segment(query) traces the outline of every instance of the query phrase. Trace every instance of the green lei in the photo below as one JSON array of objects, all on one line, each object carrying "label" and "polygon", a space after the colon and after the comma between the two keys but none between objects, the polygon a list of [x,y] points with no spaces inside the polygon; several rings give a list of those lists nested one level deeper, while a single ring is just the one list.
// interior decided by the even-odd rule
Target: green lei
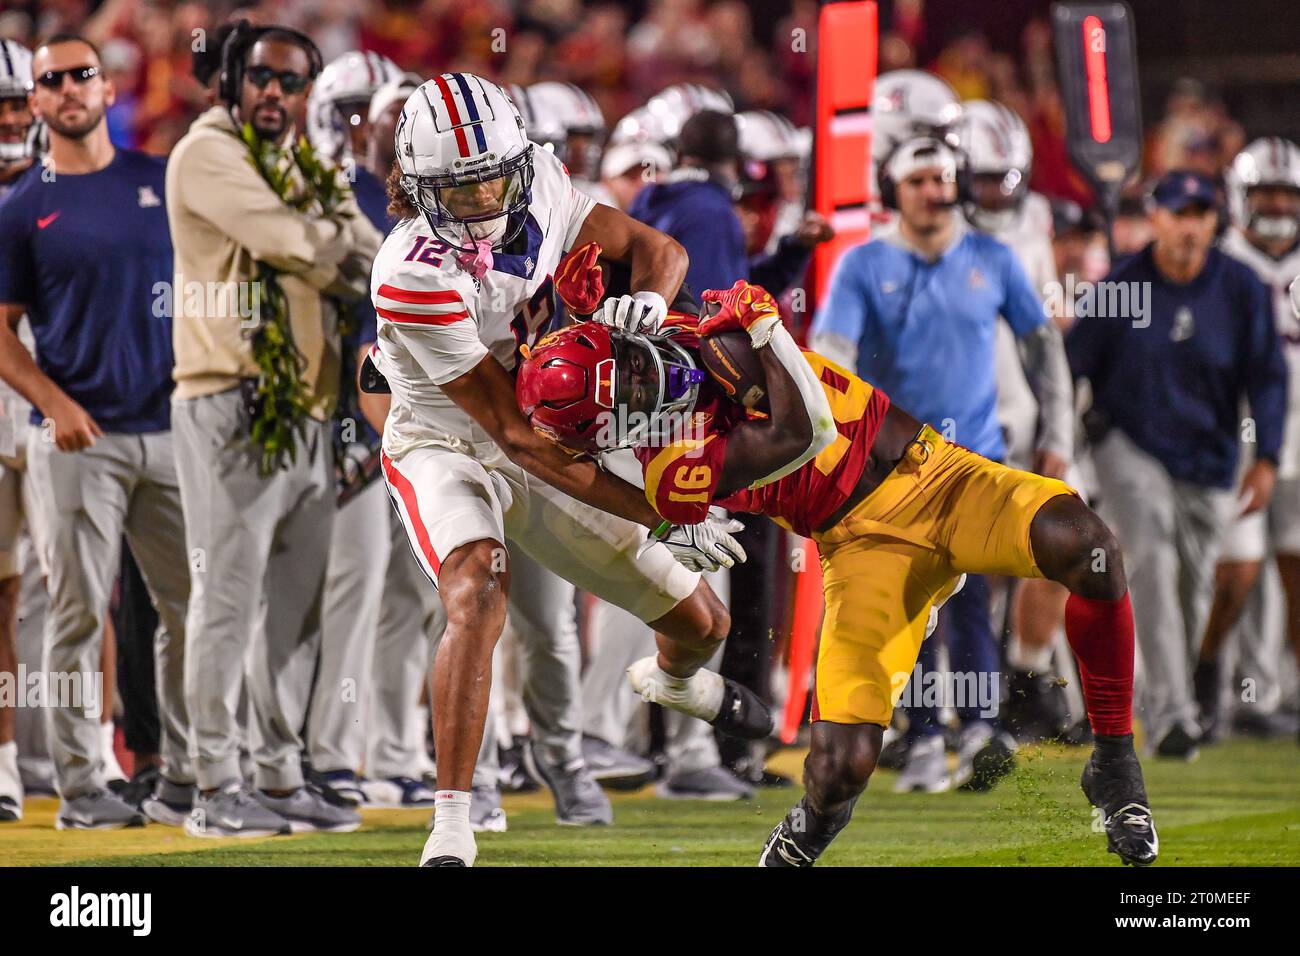
[{"label": "green lei", "polygon": [[[303,376],[307,362],[295,344],[289,319],[288,302],[279,281],[279,271],[259,260],[251,298],[257,323],[247,334],[251,341],[252,356],[259,369],[256,405],[251,424],[251,439],[259,450],[259,473],[264,477],[296,460],[297,440],[304,439],[312,405],[311,392]],[[258,137],[249,123],[242,125],[241,138],[250,151],[249,161],[281,200],[295,210],[320,216],[332,214],[349,192],[337,168],[320,161],[305,137],[288,149]]]}]

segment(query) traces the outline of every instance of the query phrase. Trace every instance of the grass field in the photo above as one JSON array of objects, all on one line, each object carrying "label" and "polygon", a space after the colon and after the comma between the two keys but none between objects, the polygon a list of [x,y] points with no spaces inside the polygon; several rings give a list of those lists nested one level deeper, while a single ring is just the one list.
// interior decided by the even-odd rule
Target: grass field
[{"label": "grass field", "polygon": [[[855,820],[823,858],[823,865],[1119,865],[1105,850],[1104,836],[1091,830],[1092,815],[1076,783],[1086,751],[1051,747],[1023,750],[1020,769],[988,794],[896,795],[890,791],[895,775],[882,771],[858,805]],[[613,795],[616,823],[612,828],[578,830],[556,826],[548,794],[506,797],[510,832],[479,835],[479,865],[527,866],[752,865],[769,830],[794,802],[796,790],[764,791],[753,802],[741,804],[660,801],[647,791]],[[1161,837],[1160,865],[1300,865],[1300,749],[1291,739],[1268,744],[1235,740],[1207,750],[1192,765],[1147,760],[1146,777]],[[0,865],[114,865],[409,866],[419,860],[428,812],[366,810],[363,829],[347,835],[305,835],[242,841],[208,841],[189,838],[178,830],[154,825],[142,829],[92,833],[54,831],[55,800],[29,800],[23,823],[0,825]],[[777,769],[797,776],[803,753],[789,750],[773,760]]]}]

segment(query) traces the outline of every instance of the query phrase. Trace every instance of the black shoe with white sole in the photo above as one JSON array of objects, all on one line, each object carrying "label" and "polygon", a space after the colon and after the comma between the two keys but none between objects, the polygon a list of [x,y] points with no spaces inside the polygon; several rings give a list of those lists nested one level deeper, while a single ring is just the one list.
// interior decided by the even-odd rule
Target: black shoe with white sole
[{"label": "black shoe with white sole", "polygon": [[0,822],[15,822],[22,819],[22,807],[20,803],[13,798],[6,795],[0,797]]},{"label": "black shoe with white sole", "polygon": [[717,716],[709,723],[719,732],[742,739],[764,739],[773,733],[775,725],[774,717],[769,707],[752,691],[732,680],[724,678],[723,700]]},{"label": "black shoe with white sole", "polygon": [[1158,837],[1144,784],[1142,771],[1129,734],[1122,737],[1098,737],[1097,746],[1084,768],[1081,779],[1083,792],[1091,804],[1102,811],[1109,851],[1118,855],[1126,865],[1147,866],[1157,858],[1159,847]]},{"label": "black shoe with white sole", "polygon": [[811,867],[852,817],[853,802],[842,812],[833,816],[824,815],[811,808],[805,795],[770,834],[760,855],[758,865],[764,867]]},{"label": "black shoe with white sole", "polygon": [[445,855],[432,858],[421,864],[421,868],[438,867],[467,867],[466,863],[457,857],[449,855]]}]

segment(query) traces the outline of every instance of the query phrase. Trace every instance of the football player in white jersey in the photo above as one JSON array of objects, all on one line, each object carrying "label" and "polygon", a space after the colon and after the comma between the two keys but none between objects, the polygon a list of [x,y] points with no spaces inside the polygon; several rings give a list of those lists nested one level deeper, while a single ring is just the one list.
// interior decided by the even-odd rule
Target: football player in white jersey
[{"label": "football player in white jersey", "polygon": [[[447,73],[427,81],[408,99],[397,127],[393,205],[404,217],[382,246],[372,273],[372,296],[379,318],[377,343],[371,353],[393,396],[384,434],[383,473],[417,559],[440,592],[449,623],[434,666],[433,695],[438,776],[434,825],[421,857],[421,865],[472,865],[477,852],[469,821],[470,786],[487,706],[493,648],[502,628],[510,577],[505,540],[583,589],[618,604],[654,626],[660,637],[658,655],[638,661],[628,672],[635,691],[666,706],[707,720],[723,731],[757,739],[770,733],[773,716],[753,694],[701,667],[728,631],[728,612],[694,571],[730,566],[745,555],[729,533],[738,523],[712,521],[690,526],[667,526],[638,489],[567,453],[533,431],[519,410],[510,373],[519,355],[549,329],[556,305],[553,276],[565,250],[596,241],[609,259],[630,265],[634,293],[607,300],[596,314],[606,323],[649,332],[658,328],[685,275],[686,255],[675,241],[576,191],[559,159],[526,140],[522,118],[502,89],[471,74]],[[664,366],[657,384],[665,401],[689,402],[699,382],[683,368]]]},{"label": "football player in white jersey", "polygon": [[[1293,309],[1287,289],[1300,274],[1300,147],[1276,136],[1254,140],[1235,159],[1227,177],[1232,226],[1220,241],[1222,250],[1251,267],[1272,293],[1277,326],[1289,369],[1289,406],[1274,495],[1268,509],[1237,518],[1226,532],[1216,573],[1216,591],[1194,678],[1206,737],[1211,741],[1217,734],[1222,685],[1220,661],[1225,642],[1255,589],[1270,547],[1275,554],[1287,611],[1286,630],[1292,647],[1300,655],[1300,318]],[[1282,729],[1276,717],[1283,655],[1281,631],[1261,619],[1240,631],[1239,670],[1256,677],[1260,695],[1252,706],[1241,708],[1236,716],[1239,729],[1266,735]],[[1252,611],[1261,611],[1261,602],[1252,600]]]}]

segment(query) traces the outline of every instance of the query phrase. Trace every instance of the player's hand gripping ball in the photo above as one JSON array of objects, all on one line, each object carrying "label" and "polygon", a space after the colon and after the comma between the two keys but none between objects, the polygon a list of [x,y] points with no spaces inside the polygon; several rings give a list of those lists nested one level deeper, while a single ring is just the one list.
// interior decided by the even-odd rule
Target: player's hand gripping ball
[{"label": "player's hand gripping ball", "polygon": [[[729,290],[706,290],[701,297],[707,308],[697,329],[703,338],[727,331],[745,331],[750,337],[753,348],[765,347],[781,319],[776,301],[764,288],[738,279]],[[714,303],[719,307],[715,311],[707,306]]]}]

